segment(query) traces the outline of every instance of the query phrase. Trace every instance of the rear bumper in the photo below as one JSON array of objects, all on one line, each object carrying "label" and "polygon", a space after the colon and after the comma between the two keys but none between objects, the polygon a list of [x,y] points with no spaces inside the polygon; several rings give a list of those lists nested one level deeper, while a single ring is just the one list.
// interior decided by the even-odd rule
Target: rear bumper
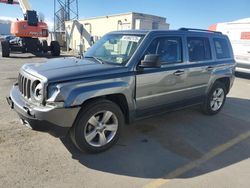
[{"label": "rear bumper", "polygon": [[250,69],[243,68],[237,67],[236,68],[236,72],[238,72],[250,74]]},{"label": "rear bumper", "polygon": [[67,134],[69,129],[73,126],[74,121],[80,109],[80,107],[70,108],[59,108],[48,106],[35,106],[31,104],[24,100],[20,92],[19,91],[17,86],[14,86],[11,91],[10,93],[10,97],[7,98],[7,101],[11,108],[15,110],[19,116],[23,124],[37,131],[47,132],[54,136],[59,137],[63,137]]},{"label": "rear bumper", "polygon": [[250,61],[243,61],[237,60],[236,69],[237,72],[247,73],[250,74]]}]

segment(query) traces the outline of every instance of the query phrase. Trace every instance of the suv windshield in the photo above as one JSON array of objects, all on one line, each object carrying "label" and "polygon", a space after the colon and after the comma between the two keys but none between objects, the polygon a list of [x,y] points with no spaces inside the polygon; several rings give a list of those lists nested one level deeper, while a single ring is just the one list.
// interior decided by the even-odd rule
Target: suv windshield
[{"label": "suv windshield", "polygon": [[95,58],[100,60],[100,61],[108,63],[123,64],[127,63],[139,45],[142,40],[144,36],[142,35],[119,34],[108,34],[103,37],[88,50],[84,55],[87,58]]}]

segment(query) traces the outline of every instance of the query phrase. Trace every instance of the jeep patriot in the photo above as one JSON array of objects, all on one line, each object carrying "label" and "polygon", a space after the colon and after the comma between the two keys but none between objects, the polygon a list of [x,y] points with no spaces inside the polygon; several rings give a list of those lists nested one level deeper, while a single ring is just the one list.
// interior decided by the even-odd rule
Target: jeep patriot
[{"label": "jeep patriot", "polygon": [[143,31],[139,30],[117,31],[106,34],[85,53],[82,59],[76,58],[63,58],[51,59],[44,63],[23,65],[19,72],[18,81],[13,87],[7,100],[11,108],[17,112],[23,124],[37,131],[44,131],[58,137],[69,135],[76,146],[80,151],[95,152],[100,152],[109,148],[117,142],[123,125],[128,124],[136,120],[167,111],[192,105],[199,105],[204,113],[211,115],[218,113],[224,105],[226,97],[232,86],[234,79],[235,63],[231,46],[228,37],[218,32],[196,29],[182,28],[178,30],[159,30]]}]

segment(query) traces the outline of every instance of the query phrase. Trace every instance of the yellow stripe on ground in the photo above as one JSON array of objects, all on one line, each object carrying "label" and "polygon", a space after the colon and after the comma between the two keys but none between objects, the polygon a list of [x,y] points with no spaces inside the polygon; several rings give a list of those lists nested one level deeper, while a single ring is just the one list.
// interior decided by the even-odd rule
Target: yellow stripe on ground
[{"label": "yellow stripe on ground", "polygon": [[169,173],[165,176],[161,178],[155,180],[144,186],[144,188],[157,188],[168,182],[172,179],[176,178],[193,169],[197,167],[220,154],[249,137],[250,137],[250,131],[248,131],[230,140],[229,141],[214,148],[204,155],[201,158],[191,162],[181,167],[180,167],[173,171]]}]

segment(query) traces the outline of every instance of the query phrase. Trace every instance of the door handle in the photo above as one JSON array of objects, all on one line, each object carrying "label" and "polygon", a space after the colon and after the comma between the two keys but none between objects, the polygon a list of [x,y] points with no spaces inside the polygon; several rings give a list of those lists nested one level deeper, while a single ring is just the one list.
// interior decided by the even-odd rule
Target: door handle
[{"label": "door handle", "polygon": [[172,74],[176,75],[174,76],[179,76],[185,73],[186,72],[182,70],[178,70]]},{"label": "door handle", "polygon": [[208,71],[210,71],[214,69],[214,67],[213,66],[209,66],[205,69]]}]

